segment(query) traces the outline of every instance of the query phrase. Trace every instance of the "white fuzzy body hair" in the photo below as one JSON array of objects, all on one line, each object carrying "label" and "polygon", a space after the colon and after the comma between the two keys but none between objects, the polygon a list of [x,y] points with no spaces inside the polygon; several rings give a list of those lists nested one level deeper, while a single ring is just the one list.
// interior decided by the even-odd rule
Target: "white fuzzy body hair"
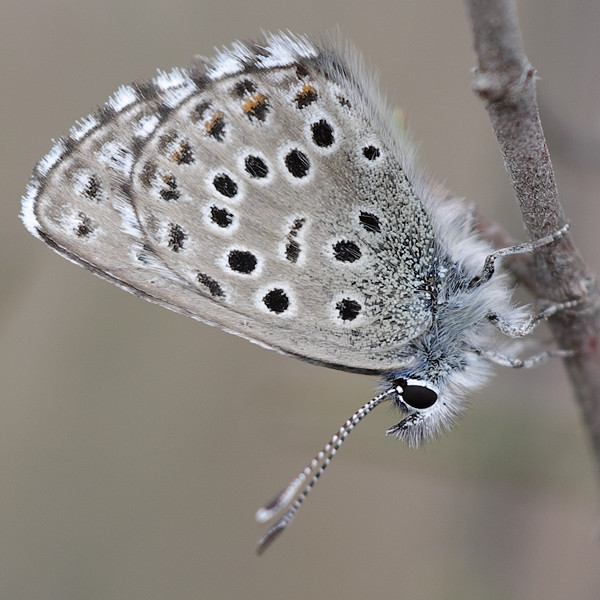
[{"label": "white fuzzy body hair", "polygon": [[[449,429],[464,409],[464,397],[467,393],[483,386],[492,374],[490,362],[479,352],[492,349],[498,331],[489,320],[489,315],[497,315],[517,326],[528,318],[527,309],[511,304],[512,289],[507,274],[496,272],[492,278],[480,286],[469,287],[469,283],[481,273],[486,258],[494,249],[471,230],[471,214],[462,201],[442,196],[442,189],[431,187],[422,191],[422,198],[431,217],[437,243],[440,267],[436,284],[437,304],[431,325],[425,333],[412,341],[403,351],[409,361],[405,369],[385,374],[384,387],[398,378],[415,379],[432,384],[438,393],[438,400],[430,409],[419,412],[406,420],[405,427],[396,428],[393,433],[413,447],[440,434],[442,430]],[[400,401],[396,407],[405,410]]]}]

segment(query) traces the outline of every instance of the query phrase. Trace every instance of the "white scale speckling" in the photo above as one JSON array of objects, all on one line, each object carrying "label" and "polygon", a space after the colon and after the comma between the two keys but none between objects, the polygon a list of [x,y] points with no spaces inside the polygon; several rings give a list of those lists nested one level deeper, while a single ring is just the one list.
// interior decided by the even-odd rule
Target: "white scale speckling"
[{"label": "white scale speckling", "polygon": [[[523,362],[493,351],[494,330],[517,337],[530,332],[538,321],[565,306],[554,306],[534,318],[512,305],[505,277],[482,267],[492,248],[472,233],[470,211],[422,175],[414,165],[412,149],[393,121],[372,76],[367,74],[356,51],[336,45],[316,45],[301,36],[267,36],[261,44],[235,44],[212,60],[197,58],[188,69],[159,74],[154,80],[121,87],[98,112],[77,123],[36,166],[23,205],[22,219],[29,231],[67,258],[140,297],[247,338],[256,343],[321,365],[382,376],[384,392],[357,411],[310,466],[258,518],[263,521],[277,514],[294,497],[311,473],[317,477],[354,426],[379,403],[388,399],[405,414],[403,420],[388,431],[414,446],[436,435],[462,411],[464,394],[486,382],[490,361],[517,366],[536,364],[551,353]],[[262,542],[264,547],[286,526],[316,478]],[[555,241],[565,230],[535,243],[535,247]],[[496,255],[532,250],[531,244]]]}]

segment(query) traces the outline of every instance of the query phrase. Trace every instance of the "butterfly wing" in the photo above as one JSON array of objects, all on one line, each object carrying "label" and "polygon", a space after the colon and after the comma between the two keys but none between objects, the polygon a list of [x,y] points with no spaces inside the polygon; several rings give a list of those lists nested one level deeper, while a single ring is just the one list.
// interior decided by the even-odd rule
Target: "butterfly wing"
[{"label": "butterfly wing", "polygon": [[189,70],[161,75],[151,82],[121,88],[105,107],[71,131],[36,168],[22,212],[28,229],[68,258],[129,291],[178,312],[221,327],[263,345],[315,362],[361,372],[382,372],[402,364],[402,346],[425,330],[431,321],[430,296],[424,288],[434,266],[434,244],[431,223],[415,186],[408,158],[378,96],[373,94],[356,57],[311,45],[306,39],[279,35],[270,37],[263,46],[238,45],[209,62],[199,58]]}]

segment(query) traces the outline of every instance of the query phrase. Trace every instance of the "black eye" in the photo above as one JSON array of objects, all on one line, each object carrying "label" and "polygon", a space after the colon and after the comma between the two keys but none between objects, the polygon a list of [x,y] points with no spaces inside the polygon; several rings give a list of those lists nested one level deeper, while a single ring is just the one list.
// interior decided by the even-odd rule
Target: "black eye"
[{"label": "black eye", "polygon": [[407,385],[402,387],[403,391],[402,397],[405,403],[411,407],[417,409],[426,409],[434,405],[437,400],[437,393],[429,388],[418,385]]}]

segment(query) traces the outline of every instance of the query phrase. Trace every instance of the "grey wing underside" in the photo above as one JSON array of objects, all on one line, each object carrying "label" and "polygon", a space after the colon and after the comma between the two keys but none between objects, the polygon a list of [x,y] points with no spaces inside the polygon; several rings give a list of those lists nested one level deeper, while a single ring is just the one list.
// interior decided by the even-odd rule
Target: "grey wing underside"
[{"label": "grey wing underside", "polygon": [[[242,56],[238,48],[238,67],[223,75],[225,58],[159,76],[151,82],[124,87],[97,113],[76,126],[36,167],[23,207],[23,219],[29,230],[65,257],[126,290],[169,309],[219,327],[264,346],[319,364],[366,373],[378,373],[402,366],[402,347],[430,324],[429,295],[419,290],[432,266],[433,242],[428,218],[384,132],[377,128],[359,83],[337,77],[336,55],[305,57],[267,69],[249,68],[251,50]],[[314,123],[321,123],[315,137]]]}]

